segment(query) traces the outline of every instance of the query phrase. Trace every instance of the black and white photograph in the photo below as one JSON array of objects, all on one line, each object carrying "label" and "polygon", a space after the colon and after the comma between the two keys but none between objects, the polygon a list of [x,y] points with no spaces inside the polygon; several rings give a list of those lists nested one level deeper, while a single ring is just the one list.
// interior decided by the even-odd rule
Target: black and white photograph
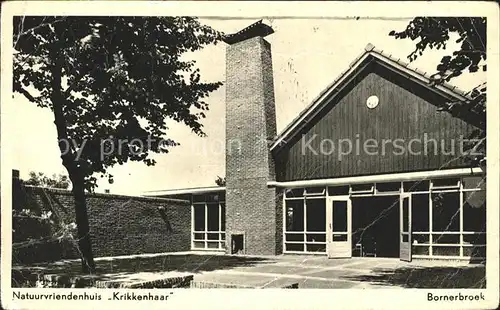
[{"label": "black and white photograph", "polygon": [[384,309],[405,307],[447,309],[492,309],[498,306],[499,219],[498,86],[499,8],[493,3],[448,2],[457,8],[413,2],[347,3],[305,2],[277,3],[112,1],[91,3],[64,1],[58,9],[53,2],[34,1],[35,6],[15,1],[2,3],[2,100],[1,104],[2,210],[2,309],[35,309],[121,306],[162,308],[169,307],[229,309],[251,309],[253,303],[264,309],[320,309],[335,299],[337,306],[348,309]]}]

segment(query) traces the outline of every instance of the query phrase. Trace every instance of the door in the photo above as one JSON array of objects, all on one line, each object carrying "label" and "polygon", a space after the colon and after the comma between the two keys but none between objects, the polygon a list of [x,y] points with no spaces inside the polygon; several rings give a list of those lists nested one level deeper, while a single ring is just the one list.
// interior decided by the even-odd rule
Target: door
[{"label": "door", "polygon": [[402,194],[400,197],[400,260],[405,261],[411,261],[411,228],[411,194]]},{"label": "door", "polygon": [[351,216],[351,202],[349,196],[340,196],[336,197],[329,197],[327,200],[327,253],[329,258],[348,258],[352,256],[351,225],[352,225]]}]

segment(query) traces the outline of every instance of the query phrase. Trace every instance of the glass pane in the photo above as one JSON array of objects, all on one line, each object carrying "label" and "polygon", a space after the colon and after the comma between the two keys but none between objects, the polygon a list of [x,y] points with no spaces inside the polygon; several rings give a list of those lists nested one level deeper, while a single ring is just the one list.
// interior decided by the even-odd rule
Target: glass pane
[{"label": "glass pane", "polygon": [[221,211],[221,231],[225,231],[226,213],[225,203],[221,203],[220,205]]},{"label": "glass pane", "polygon": [[[468,202],[472,201],[466,201],[463,206],[463,231],[480,232],[484,232],[486,227],[486,209],[485,204],[479,205],[475,205]],[[467,193],[464,193],[464,198],[468,197],[466,194],[473,194],[469,196],[473,196],[475,194],[484,195],[484,192],[471,192]]]},{"label": "glass pane", "polygon": [[224,242],[220,242],[220,248],[225,249],[226,247],[226,243]]},{"label": "glass pane", "polygon": [[206,202],[206,199],[205,195],[201,194],[203,195],[193,195],[193,201],[194,203],[199,202]]},{"label": "glass pane", "polygon": [[429,244],[430,242],[430,235],[428,234],[412,234],[413,244]]},{"label": "glass pane", "polygon": [[219,247],[219,242],[207,242],[207,247],[211,249],[218,249]]},{"label": "glass pane", "polygon": [[286,243],[285,246],[286,251],[298,251],[303,252],[304,250],[304,244],[292,244]]},{"label": "glass pane", "polygon": [[208,227],[207,230],[210,231],[219,231],[219,204],[217,203],[208,203],[207,206],[207,213],[208,211],[207,218],[207,223]]},{"label": "glass pane", "polygon": [[430,230],[429,223],[429,194],[412,194],[412,231],[426,232]]},{"label": "glass pane", "polygon": [[195,231],[204,231],[205,229],[205,205],[203,204],[201,205],[194,205],[194,223]]},{"label": "glass pane", "polygon": [[458,192],[453,192],[451,193],[446,193],[432,194],[433,211],[432,220],[432,231],[459,231],[460,227],[460,197]]},{"label": "glass pane", "polygon": [[307,234],[307,241],[310,242],[326,242],[326,234]]},{"label": "glass pane", "polygon": [[209,202],[218,202],[219,200],[219,194],[217,193],[208,193],[210,194],[206,194],[206,201]]},{"label": "glass pane", "polygon": [[326,252],[326,244],[307,244],[306,247],[308,252]]},{"label": "glass pane", "polygon": [[415,181],[403,182],[403,188],[405,192],[411,192],[424,191],[428,191],[429,189],[430,182],[427,180],[423,180],[421,181]]},{"label": "glass pane", "polygon": [[432,180],[433,188],[440,187],[456,187],[458,186],[459,178],[454,178],[450,179],[438,179]]},{"label": "glass pane", "polygon": [[434,234],[432,235],[433,241],[433,243],[450,244],[459,244],[460,242],[460,235],[456,234],[458,235],[440,234]]},{"label": "glass pane", "polygon": [[407,234],[402,234],[402,242],[409,242],[409,235]]},{"label": "glass pane", "polygon": [[369,183],[367,184],[357,184],[351,185],[352,192],[360,192],[371,191],[373,189],[373,185],[375,184]]},{"label": "glass pane", "polygon": [[469,246],[467,247],[463,247],[463,256],[468,257],[482,257],[482,258],[486,257],[486,247],[473,246]]},{"label": "glass pane", "polygon": [[349,193],[349,186],[347,185],[345,186],[339,186],[329,187],[328,189],[328,193],[330,196],[341,195],[348,195]]},{"label": "glass pane", "polygon": [[203,248],[205,247],[205,243],[203,242],[199,242],[195,241],[194,243],[193,241],[194,248]]},{"label": "glass pane", "polygon": [[348,217],[347,213],[348,209],[348,205],[347,201],[333,201],[332,216],[333,222],[332,226],[332,231],[337,232],[347,232],[347,225]]},{"label": "glass pane", "polygon": [[325,195],[326,190],[325,187],[312,187],[310,188],[306,188],[305,190],[305,194],[308,195]]},{"label": "glass pane", "polygon": [[478,245],[482,245],[486,244],[486,235],[484,234],[476,234],[472,235],[464,234],[463,236],[464,244]]},{"label": "glass pane", "polygon": [[485,178],[481,176],[476,176],[478,177],[464,177],[462,180],[464,190],[465,189],[485,189],[486,182]]},{"label": "glass pane", "polygon": [[342,241],[347,241],[348,239],[348,238],[347,234],[333,234],[332,237],[332,239],[334,242],[339,241],[339,242]]},{"label": "glass pane", "polygon": [[401,183],[399,182],[390,182],[388,183],[378,183],[376,184],[376,188],[378,192],[398,192],[400,191]]},{"label": "glass pane", "polygon": [[203,233],[195,233],[194,235],[194,239],[199,240],[204,240],[205,238],[205,234]]},{"label": "glass pane", "polygon": [[403,225],[402,230],[404,232],[408,232],[409,230],[409,198],[403,198],[402,203],[402,227]]},{"label": "glass pane", "polygon": [[286,236],[286,241],[304,241],[304,234],[288,234],[288,233],[284,236]]},{"label": "glass pane", "polygon": [[220,236],[220,240],[225,240],[225,233],[221,233]]},{"label": "glass pane", "polygon": [[438,246],[434,246],[432,247],[433,255],[438,256],[459,256],[460,254],[460,247],[454,247]]},{"label": "glass pane", "polygon": [[292,189],[289,189],[285,190],[285,196],[289,198],[298,197],[303,197],[304,191],[304,189],[302,188],[296,188]]},{"label": "glass pane", "polygon": [[206,234],[208,235],[208,240],[219,240],[219,234],[217,233],[210,233]]},{"label": "glass pane", "polygon": [[412,248],[412,254],[415,255],[429,255],[429,247],[427,246],[417,246],[413,245]]},{"label": "glass pane", "polygon": [[285,226],[287,231],[304,231],[304,200],[286,200],[286,224]]},{"label": "glass pane", "polygon": [[307,213],[307,224],[306,231],[315,231],[326,232],[326,203],[325,199],[306,199]]}]

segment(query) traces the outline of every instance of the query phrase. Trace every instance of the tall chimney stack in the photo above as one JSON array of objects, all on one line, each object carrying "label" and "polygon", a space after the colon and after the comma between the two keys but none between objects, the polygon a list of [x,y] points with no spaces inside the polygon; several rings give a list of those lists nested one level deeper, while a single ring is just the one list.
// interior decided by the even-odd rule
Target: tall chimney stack
[{"label": "tall chimney stack", "polygon": [[259,21],[234,34],[225,36],[224,40],[228,45],[226,51],[226,241],[228,245],[227,252],[232,253],[274,255],[281,251],[281,232],[279,228],[281,208],[277,206],[275,189],[267,188],[267,183],[275,178],[274,162],[269,149],[269,142],[276,136],[276,122],[271,47],[264,37],[274,32],[272,28],[261,21]]}]

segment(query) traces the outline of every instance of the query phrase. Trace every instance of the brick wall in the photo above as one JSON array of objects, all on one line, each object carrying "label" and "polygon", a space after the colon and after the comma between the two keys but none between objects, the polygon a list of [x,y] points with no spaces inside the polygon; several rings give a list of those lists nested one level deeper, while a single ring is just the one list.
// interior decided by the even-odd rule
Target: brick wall
[{"label": "brick wall", "polygon": [[[95,257],[149,253],[188,251],[190,247],[191,217],[191,210],[189,201],[160,198],[137,197],[95,193],[87,195],[87,201],[91,238]],[[74,222],[74,200],[70,191],[27,186],[23,186],[18,190],[13,190],[13,204],[15,208],[24,208],[50,210],[57,213],[66,223]],[[18,253],[17,262],[22,262],[26,260],[35,261],[36,257],[22,259],[26,255],[25,249]],[[64,258],[71,258],[76,254],[72,251],[61,254]]]},{"label": "brick wall", "polygon": [[273,160],[268,147],[268,143],[276,134],[276,119],[275,114],[271,51],[270,44],[261,37],[254,37],[244,41],[229,45],[226,52],[226,209],[226,236],[229,245],[231,233],[244,233],[246,254],[253,254],[270,255],[279,253],[278,243],[276,190],[267,187],[267,182],[274,179],[275,174]]}]

